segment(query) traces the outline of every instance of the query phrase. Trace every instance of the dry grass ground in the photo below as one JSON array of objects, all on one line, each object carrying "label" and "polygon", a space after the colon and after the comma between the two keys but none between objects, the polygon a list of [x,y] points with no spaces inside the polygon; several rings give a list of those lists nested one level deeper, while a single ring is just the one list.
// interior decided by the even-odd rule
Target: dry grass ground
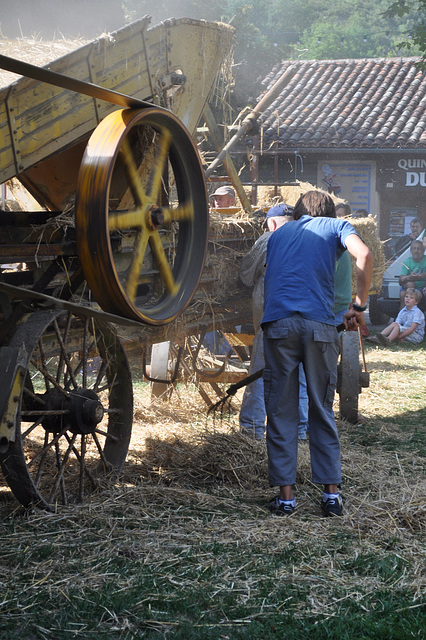
[{"label": "dry grass ground", "polygon": [[366,357],[371,376],[370,388],[362,391],[359,408],[366,421],[358,426],[338,421],[342,442],[344,517],[336,519],[322,519],[319,510],[320,489],[311,482],[308,444],[300,444],[296,513],[288,519],[269,516],[265,505],[276,490],[268,486],[266,474],[266,446],[238,434],[238,412],[241,396],[237,396],[223,420],[206,417],[206,405],[193,387],[178,386],[169,403],[151,400],[148,384],[136,385],[135,423],[128,459],[121,479],[81,505],[52,513],[23,513],[6,491],[0,508],[2,518],[0,638],[50,639],[87,638],[127,639],[150,638],[264,639],[269,638],[377,638],[400,640],[425,637],[425,548],[426,484],[424,471],[426,400],[424,347],[399,346],[389,349],[367,346]]}]

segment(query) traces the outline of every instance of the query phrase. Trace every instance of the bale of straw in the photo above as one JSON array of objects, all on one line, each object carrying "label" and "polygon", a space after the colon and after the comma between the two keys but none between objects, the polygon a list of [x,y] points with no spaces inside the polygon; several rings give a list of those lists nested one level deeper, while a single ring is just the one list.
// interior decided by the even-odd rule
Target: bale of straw
[{"label": "bale of straw", "polygon": [[[281,202],[294,206],[301,195],[311,190],[319,191],[324,193],[328,193],[322,189],[315,186],[308,182],[300,181],[296,184],[292,185],[284,185],[276,187],[269,185],[259,185],[256,187],[257,195],[257,202],[256,209],[266,211],[272,206]],[[345,200],[331,194],[330,194],[337,207],[337,204],[346,202]],[[249,200],[251,196],[252,186],[245,186],[244,188]]]},{"label": "bale of straw", "polygon": [[[348,220],[354,227],[362,239],[369,248],[373,257],[373,274],[370,289],[370,293],[376,293],[380,291],[382,285],[383,277],[385,270],[385,257],[383,245],[378,236],[376,220],[370,215],[365,218],[349,218]],[[355,260],[351,255],[352,267],[352,292],[356,293],[356,279]]]}]

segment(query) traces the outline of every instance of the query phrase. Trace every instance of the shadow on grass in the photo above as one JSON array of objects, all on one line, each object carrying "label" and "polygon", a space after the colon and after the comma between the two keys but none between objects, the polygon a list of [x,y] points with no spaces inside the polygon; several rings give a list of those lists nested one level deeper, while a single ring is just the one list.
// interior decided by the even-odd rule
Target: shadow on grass
[{"label": "shadow on grass", "polygon": [[415,365],[403,363],[399,364],[389,360],[388,361],[387,357],[382,360],[376,360],[374,361],[370,359],[367,360],[367,367],[370,372],[375,371],[381,371],[385,370],[394,371],[421,371],[425,369],[424,365]]},{"label": "shadow on grass", "polygon": [[350,441],[355,444],[370,447],[377,447],[381,450],[399,453],[414,453],[421,456],[426,456],[426,433],[424,427],[426,420],[426,406],[417,410],[403,412],[392,416],[376,414],[373,420],[365,423],[359,424],[355,428],[347,430],[347,435]]},{"label": "shadow on grass", "polygon": [[232,487],[240,487],[250,485],[264,485],[267,472],[266,444],[248,438],[235,430],[228,433],[213,433],[205,432],[180,436],[172,433],[165,438],[148,437],[143,450],[133,449],[126,463],[125,470],[126,475],[138,474],[155,483],[189,485],[196,487],[206,487],[214,485],[226,485]]}]

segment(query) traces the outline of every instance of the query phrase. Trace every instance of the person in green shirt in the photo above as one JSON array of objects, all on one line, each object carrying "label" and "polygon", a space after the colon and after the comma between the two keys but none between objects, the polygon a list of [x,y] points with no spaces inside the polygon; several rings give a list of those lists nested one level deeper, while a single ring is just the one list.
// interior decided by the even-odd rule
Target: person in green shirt
[{"label": "person in green shirt", "polygon": [[418,240],[414,240],[411,244],[410,249],[412,256],[406,259],[402,265],[401,274],[399,279],[399,283],[401,287],[401,293],[400,295],[401,309],[404,305],[405,292],[407,288],[414,288],[420,291],[424,296],[426,293],[426,257],[424,254],[425,250],[422,241]]}]

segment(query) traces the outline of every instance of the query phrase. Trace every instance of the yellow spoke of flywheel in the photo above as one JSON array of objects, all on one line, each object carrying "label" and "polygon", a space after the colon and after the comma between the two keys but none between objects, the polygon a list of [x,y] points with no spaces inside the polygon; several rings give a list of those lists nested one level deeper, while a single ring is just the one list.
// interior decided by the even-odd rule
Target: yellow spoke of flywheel
[{"label": "yellow spoke of flywheel", "polygon": [[109,230],[126,230],[132,228],[139,228],[144,227],[144,217],[145,207],[138,207],[134,209],[123,211],[111,211],[108,216],[108,222]]},{"label": "yellow spoke of flywheel", "polygon": [[146,251],[149,238],[149,233],[145,230],[139,230],[137,234],[133,248],[132,259],[128,272],[126,282],[126,293],[133,303],[135,299],[144,257]]},{"label": "yellow spoke of flywheel", "polygon": [[159,234],[157,233],[151,235],[149,240],[151,248],[156,258],[158,267],[168,292],[172,295],[176,295],[179,289],[179,287],[175,281],[171,268],[166,256]]},{"label": "yellow spoke of flywheel", "polygon": [[130,183],[130,187],[135,196],[136,204],[147,208],[149,204],[148,197],[143,188],[133,153],[127,137],[123,139],[120,149],[120,153],[122,154],[126,171],[128,175]]},{"label": "yellow spoke of flywheel", "polygon": [[158,202],[160,197],[162,186],[162,182],[169,152],[172,140],[171,132],[167,129],[163,129],[160,137],[158,149],[155,158],[155,164],[152,176],[150,197],[153,201]]},{"label": "yellow spoke of flywheel", "polygon": [[163,207],[162,209],[164,216],[164,224],[169,224],[173,221],[189,221],[194,219],[194,209],[193,204],[190,200],[186,203],[184,203],[175,208],[169,208]]}]

